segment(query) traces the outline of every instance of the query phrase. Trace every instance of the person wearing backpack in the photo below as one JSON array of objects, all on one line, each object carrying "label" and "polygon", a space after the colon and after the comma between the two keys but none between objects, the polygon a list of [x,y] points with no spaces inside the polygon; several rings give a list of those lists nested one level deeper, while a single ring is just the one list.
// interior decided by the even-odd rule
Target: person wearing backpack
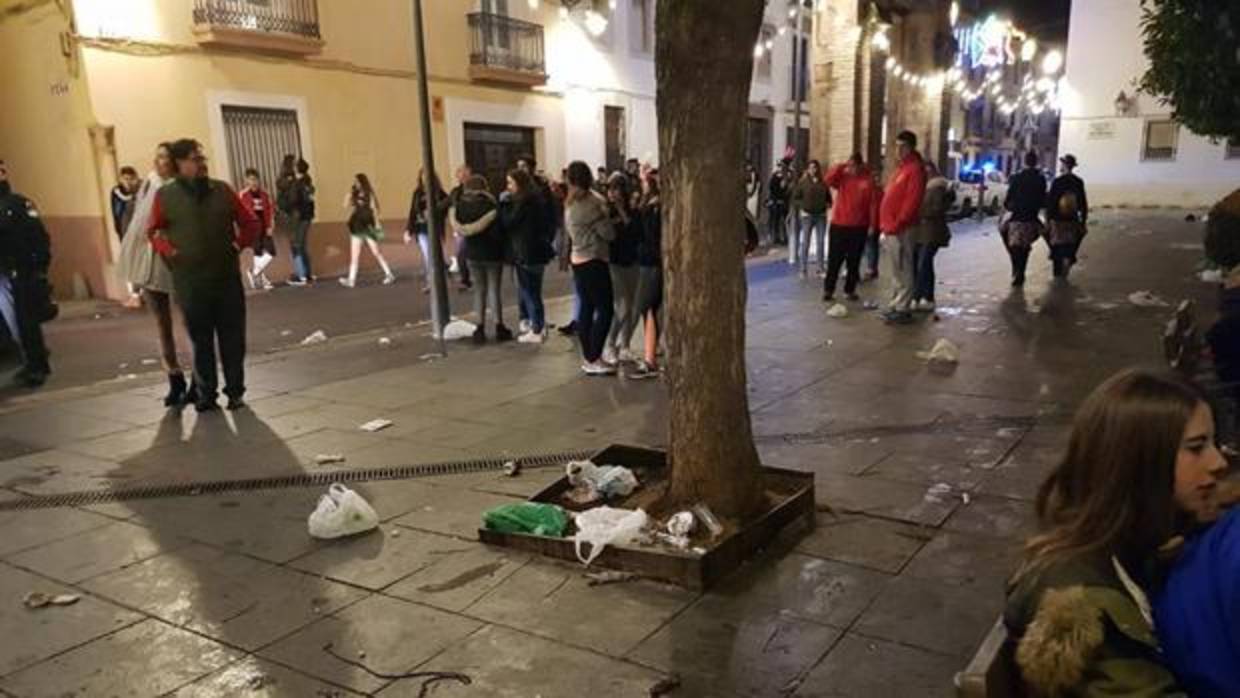
[{"label": "person wearing backpack", "polygon": [[1077,163],[1075,156],[1069,154],[1060,159],[1063,173],[1052,183],[1047,199],[1046,209],[1049,226],[1047,235],[1050,248],[1054,277],[1058,279],[1066,279],[1071,268],[1077,262],[1077,251],[1087,232],[1088,204],[1083,180],[1074,174]]},{"label": "person wearing backpack", "polygon": [[316,190],[312,178],[309,173],[309,163],[303,159],[299,159],[296,164],[296,174],[288,189],[288,203],[291,214],[292,235],[291,248],[294,273],[287,282],[293,286],[305,286],[314,281],[308,249],[308,234],[316,212],[315,196]]}]

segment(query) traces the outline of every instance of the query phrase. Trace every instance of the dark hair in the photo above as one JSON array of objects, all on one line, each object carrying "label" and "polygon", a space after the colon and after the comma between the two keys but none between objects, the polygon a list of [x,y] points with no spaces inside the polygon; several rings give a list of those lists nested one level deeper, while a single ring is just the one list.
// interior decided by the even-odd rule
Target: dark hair
[{"label": "dark hair", "polygon": [[1024,161],[1026,167],[1036,167],[1039,162],[1039,157],[1035,151],[1030,151],[1025,154]]},{"label": "dark hair", "polygon": [[916,134],[908,130],[904,130],[899,133],[896,140],[906,144],[911,148],[916,148],[918,141]]},{"label": "dark hair", "polygon": [[517,186],[519,196],[526,196],[532,193],[534,189],[534,181],[529,173],[518,168],[514,168],[507,173],[507,177],[513,180]]},{"label": "dark hair", "polygon": [[589,167],[584,161],[572,161],[567,168],[567,183],[576,187],[581,190],[588,190],[592,188],[594,183],[594,176]]},{"label": "dark hair", "polygon": [[295,174],[295,168],[298,158],[292,154],[286,154],[282,160],[280,170],[280,176],[287,176]]},{"label": "dark hair", "polygon": [[467,179],[464,186],[466,190],[475,191],[485,191],[489,190],[489,184],[484,176],[476,174]]},{"label": "dark hair", "polygon": [[374,193],[374,190],[368,177],[365,173],[359,173],[354,176],[363,191],[373,197]]},{"label": "dark hair", "polygon": [[309,172],[310,166],[306,160],[299,158],[296,164],[296,169],[297,173],[305,175]]},{"label": "dark hair", "polygon": [[849,160],[859,165],[864,163],[864,158],[860,152],[855,152],[850,156]]},{"label": "dark hair", "polygon": [[646,180],[647,190],[644,194],[643,199],[641,203],[642,207],[646,207],[659,198],[660,194],[660,186],[657,171],[652,171],[647,174]]},{"label": "dark hair", "polygon": [[137,176],[136,170],[131,166],[124,166],[120,168],[119,173],[120,175],[124,175]]},{"label": "dark hair", "polygon": [[257,179],[261,179],[260,175],[257,169],[251,167],[246,169],[244,173],[246,177],[252,176]]},{"label": "dark hair", "polygon": [[810,167],[815,167],[821,174],[822,168],[820,161],[816,159],[811,159],[807,165],[807,173]]},{"label": "dark hair", "polygon": [[1075,417],[1067,452],[1039,489],[1035,506],[1043,530],[1027,542],[1020,575],[1036,572],[1073,557],[1097,553],[1145,560],[1178,532],[1183,517],[1174,500],[1175,465],[1186,427],[1195,410],[1207,401],[1200,389],[1173,373],[1129,369],[1113,376],[1093,391],[1082,404]]},{"label": "dark hair", "polygon": [[535,170],[537,166],[537,163],[534,156],[528,153],[522,153],[515,159],[518,164],[524,161],[528,166],[530,170]]},{"label": "dark hair", "polygon": [[174,163],[191,158],[201,145],[197,140],[190,138],[184,138],[172,142],[169,146],[169,153]]}]

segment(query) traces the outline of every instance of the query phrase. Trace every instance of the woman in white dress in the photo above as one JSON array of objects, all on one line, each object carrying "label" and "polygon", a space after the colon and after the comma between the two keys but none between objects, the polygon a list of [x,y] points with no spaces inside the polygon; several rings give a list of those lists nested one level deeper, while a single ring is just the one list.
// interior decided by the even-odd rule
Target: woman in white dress
[{"label": "woman in white dress", "polygon": [[163,368],[168,375],[169,391],[163,401],[167,407],[180,407],[193,399],[177,354],[172,315],[172,282],[171,273],[163,259],[154,253],[146,233],[157,191],[172,179],[175,174],[167,143],[162,143],[157,147],[153,170],[143,182],[136,196],[133,217],[122,240],[121,251],[118,267],[123,279],[141,291],[156,320]]}]

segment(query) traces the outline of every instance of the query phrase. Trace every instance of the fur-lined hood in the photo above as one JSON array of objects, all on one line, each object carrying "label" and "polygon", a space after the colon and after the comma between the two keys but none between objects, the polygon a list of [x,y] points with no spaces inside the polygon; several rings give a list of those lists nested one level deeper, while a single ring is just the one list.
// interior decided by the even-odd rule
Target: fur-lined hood
[{"label": "fur-lined hood", "polygon": [[1164,666],[1152,624],[1143,613],[1136,598],[1102,564],[1070,564],[1019,584],[1009,597],[1004,619],[1015,640],[1015,661],[1031,695],[1036,698],[1066,698],[1079,696],[1112,695],[1161,697],[1178,695],[1175,680]]}]

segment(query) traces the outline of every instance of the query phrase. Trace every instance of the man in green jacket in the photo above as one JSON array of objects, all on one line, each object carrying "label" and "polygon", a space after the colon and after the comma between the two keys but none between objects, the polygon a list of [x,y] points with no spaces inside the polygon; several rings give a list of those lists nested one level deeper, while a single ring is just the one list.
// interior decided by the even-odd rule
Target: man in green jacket
[{"label": "man in green jacket", "polygon": [[251,246],[262,226],[226,183],[208,178],[200,144],[191,138],[173,142],[170,151],[178,176],[157,192],[148,231],[153,249],[165,259],[172,272],[174,295],[183,311],[194,351],[194,380],[197,392],[195,407],[200,412],[217,409],[216,341],[225,378],[225,393],[230,411],[244,407],[245,301],[238,260],[240,250]]}]

